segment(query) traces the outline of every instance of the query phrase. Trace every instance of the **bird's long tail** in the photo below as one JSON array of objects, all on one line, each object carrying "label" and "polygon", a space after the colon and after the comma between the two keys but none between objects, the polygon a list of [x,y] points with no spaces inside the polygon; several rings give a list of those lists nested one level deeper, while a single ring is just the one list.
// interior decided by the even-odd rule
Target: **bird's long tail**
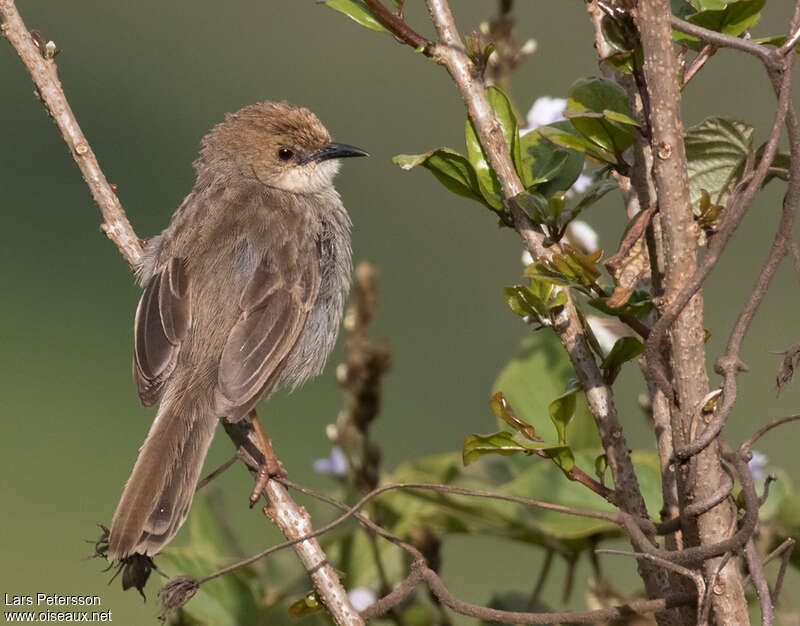
[{"label": "bird's long tail", "polygon": [[122,559],[134,553],[154,555],[170,541],[180,528],[187,516],[202,467],[218,421],[209,405],[182,395],[170,398],[168,392],[162,401],[159,411],[143,444],[131,475],[127,482],[113,518],[109,541],[108,559],[112,561]]}]

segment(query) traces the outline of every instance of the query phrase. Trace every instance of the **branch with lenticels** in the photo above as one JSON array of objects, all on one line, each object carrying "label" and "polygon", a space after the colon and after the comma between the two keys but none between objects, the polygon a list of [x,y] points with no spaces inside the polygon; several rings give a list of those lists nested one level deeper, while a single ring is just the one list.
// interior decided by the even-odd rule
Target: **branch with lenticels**
[{"label": "branch with lenticels", "polygon": [[[104,218],[101,228],[116,246],[132,268],[136,268],[141,257],[141,244],[129,222],[118,198],[102,171],[69,105],[58,77],[56,65],[48,48],[40,48],[23,22],[13,0],[0,0],[0,15],[2,19],[2,33],[18,53],[35,84],[39,97],[58,126]],[[364,624],[364,620],[351,606],[345,589],[316,539],[308,539],[295,544],[294,548],[310,576],[320,597],[339,626],[358,626]],[[266,512],[289,540],[298,539],[310,533],[311,526],[308,514],[293,501],[285,487],[271,479],[263,490],[269,504]]]}]

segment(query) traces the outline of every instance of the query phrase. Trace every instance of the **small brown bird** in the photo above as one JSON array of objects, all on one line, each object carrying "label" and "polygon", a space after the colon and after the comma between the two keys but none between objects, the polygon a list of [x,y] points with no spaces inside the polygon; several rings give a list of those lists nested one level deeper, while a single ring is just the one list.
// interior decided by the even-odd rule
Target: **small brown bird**
[{"label": "small brown bird", "polygon": [[200,157],[195,161],[196,185],[173,215],[168,228],[147,243],[137,274],[144,290],[135,315],[134,375],[143,405],[161,404],[117,507],[110,531],[108,559],[115,562],[136,554],[154,555],[170,541],[186,519],[203,463],[220,417],[233,421],[242,420],[261,398],[282,387],[295,387],[321,371],[335,341],[350,283],[351,264],[350,219],[332,183],[341,158],[368,155],[360,148],[332,142],[329,134],[313,112],[284,103],[262,102],[230,114],[203,139]]}]

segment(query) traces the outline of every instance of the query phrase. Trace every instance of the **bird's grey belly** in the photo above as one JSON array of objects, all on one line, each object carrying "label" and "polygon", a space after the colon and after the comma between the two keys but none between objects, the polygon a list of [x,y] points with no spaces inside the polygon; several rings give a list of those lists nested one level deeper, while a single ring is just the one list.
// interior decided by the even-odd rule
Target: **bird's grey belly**
[{"label": "bird's grey belly", "polygon": [[321,373],[336,341],[343,314],[344,303],[349,285],[339,283],[323,274],[318,297],[308,317],[304,328],[299,337],[295,348],[287,357],[276,387],[281,387],[287,384],[294,388],[300,385],[310,378]]}]

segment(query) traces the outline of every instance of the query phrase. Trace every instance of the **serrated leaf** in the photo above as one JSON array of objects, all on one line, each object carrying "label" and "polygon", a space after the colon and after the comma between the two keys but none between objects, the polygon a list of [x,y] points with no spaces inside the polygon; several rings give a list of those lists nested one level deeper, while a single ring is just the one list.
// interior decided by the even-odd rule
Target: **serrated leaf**
[{"label": "serrated leaf", "polygon": [[617,340],[609,353],[605,358],[601,364],[601,369],[615,370],[621,367],[624,363],[633,359],[643,353],[644,347],[642,343],[634,337],[626,336]]},{"label": "serrated leaf", "polygon": [[[602,78],[593,77],[580,79],[574,83],[569,93],[565,115],[576,129],[592,143],[615,155],[619,155],[633,143],[633,134],[626,124],[620,124],[620,120],[629,120],[635,124],[630,115],[630,109],[625,91],[618,83]],[[616,115],[617,119],[608,117]]]},{"label": "serrated leaf", "polygon": [[391,160],[406,171],[418,166],[422,166],[432,172],[437,179],[447,188],[457,194],[480,202],[488,206],[481,193],[476,174],[468,160],[461,154],[448,148],[441,148],[418,155],[397,155]]},{"label": "serrated leaf", "polygon": [[364,27],[380,32],[389,33],[371,13],[365,3],[361,0],[325,0],[325,4],[331,8],[346,15]]},{"label": "serrated leaf", "polygon": [[688,129],[685,138],[685,146],[688,165],[690,200],[693,207],[698,208],[702,197],[702,190],[706,189],[714,203],[725,205],[731,191],[742,177],[746,160],[751,149],[753,128],[739,121],[716,117],[712,117]]},{"label": "serrated leaf", "polygon": [[530,441],[539,442],[543,441],[536,433],[535,428],[530,424],[517,416],[508,402],[503,392],[499,391],[492,396],[489,404],[496,416],[525,437]]},{"label": "serrated leaf", "polygon": [[568,382],[566,391],[549,403],[548,412],[551,420],[556,429],[559,443],[562,444],[567,444],[567,428],[575,414],[577,402],[576,394],[582,390],[577,382],[573,379]]}]

